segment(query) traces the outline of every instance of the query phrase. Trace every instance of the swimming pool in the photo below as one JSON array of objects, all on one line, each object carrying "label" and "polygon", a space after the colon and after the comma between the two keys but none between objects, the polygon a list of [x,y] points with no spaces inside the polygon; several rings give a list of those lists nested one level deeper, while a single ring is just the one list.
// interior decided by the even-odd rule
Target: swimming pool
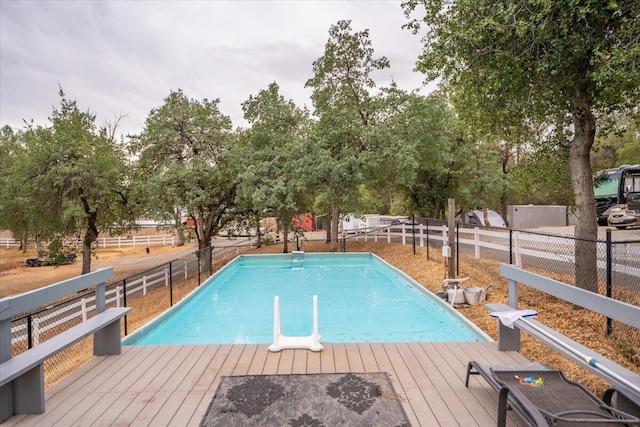
[{"label": "swimming pool", "polygon": [[352,342],[461,342],[490,341],[489,337],[436,296],[426,290],[403,273],[371,254],[307,254],[295,257],[290,254],[276,255],[242,255],[219,271],[180,303],[124,340],[124,345],[158,345],[271,343],[273,339],[273,311],[274,297],[279,296],[281,316],[281,334],[289,336],[310,335],[312,330],[312,295],[318,295],[319,331],[323,342],[343,343]]}]

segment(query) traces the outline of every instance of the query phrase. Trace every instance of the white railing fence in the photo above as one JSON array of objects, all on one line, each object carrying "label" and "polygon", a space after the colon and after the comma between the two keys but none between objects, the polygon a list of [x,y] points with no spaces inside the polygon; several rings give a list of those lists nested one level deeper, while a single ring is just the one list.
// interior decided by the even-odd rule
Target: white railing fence
[{"label": "white railing fence", "polygon": [[[115,247],[122,248],[120,247],[153,246],[175,246],[175,235],[158,235],[138,236],[134,235],[130,236],[100,237],[94,243],[95,247],[102,248]],[[10,248],[20,248],[20,241],[12,238],[0,238],[0,248],[10,249]],[[82,245],[82,239],[65,239],[65,246],[78,247]],[[28,246],[35,249],[35,243],[30,241]],[[48,246],[45,241],[42,246],[46,247]]]}]

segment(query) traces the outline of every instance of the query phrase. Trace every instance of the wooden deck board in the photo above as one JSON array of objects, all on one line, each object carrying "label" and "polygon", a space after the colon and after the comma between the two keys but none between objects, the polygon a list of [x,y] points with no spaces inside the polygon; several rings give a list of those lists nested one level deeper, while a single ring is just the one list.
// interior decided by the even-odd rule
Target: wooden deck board
[{"label": "wooden deck board", "polygon": [[[498,395],[479,377],[473,376],[468,389],[463,385],[468,360],[507,365],[527,362],[518,352],[498,352],[496,343],[387,343],[325,344],[323,352],[312,352],[305,350],[286,350],[276,353],[269,352],[267,345],[230,345],[158,347],[124,347],[122,355],[95,358],[47,392],[46,413],[41,415],[20,415],[7,420],[6,425],[27,426],[66,425],[85,426],[96,425],[175,426],[198,425],[208,407],[222,376],[257,374],[297,374],[327,372],[387,372],[412,425],[473,426],[495,425]],[[518,418],[511,415],[508,421],[509,426],[518,425]]]}]

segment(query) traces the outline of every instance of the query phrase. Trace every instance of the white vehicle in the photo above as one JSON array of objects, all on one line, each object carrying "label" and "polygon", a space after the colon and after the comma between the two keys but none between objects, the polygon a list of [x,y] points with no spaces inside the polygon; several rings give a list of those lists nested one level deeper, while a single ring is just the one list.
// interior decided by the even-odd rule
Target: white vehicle
[{"label": "white vehicle", "polygon": [[344,233],[362,233],[376,229],[386,227],[404,222],[409,220],[409,218],[405,216],[395,216],[389,215],[367,214],[361,215],[353,214],[347,214],[342,219],[340,225],[341,231]]},{"label": "white vehicle", "polygon": [[628,227],[633,227],[640,226],[640,192],[628,192],[626,195],[627,203],[625,204],[615,205],[610,211],[608,218],[608,225],[615,227],[618,229],[624,229]]}]

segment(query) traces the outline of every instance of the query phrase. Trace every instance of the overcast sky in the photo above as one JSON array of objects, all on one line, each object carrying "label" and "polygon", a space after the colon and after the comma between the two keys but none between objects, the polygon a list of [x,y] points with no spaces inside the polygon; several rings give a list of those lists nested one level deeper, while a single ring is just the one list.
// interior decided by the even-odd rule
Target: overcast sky
[{"label": "overcast sky", "polygon": [[312,63],[323,54],[330,26],[342,19],[351,19],[354,32],[369,29],[376,57],[385,56],[390,59],[391,68],[374,76],[379,86],[386,86],[394,79],[402,89],[410,90],[422,87],[423,75],[412,71],[421,49],[419,37],[400,27],[406,22],[399,1],[188,1],[26,1],[0,0],[0,124],[23,129],[25,120],[33,120],[36,125],[49,126],[48,117],[59,104],[58,85],[62,86],[68,98],[77,100],[80,108],[96,113],[99,126],[120,115],[126,115],[119,128],[122,133],[140,133],[150,110],[161,105],[170,90],[182,89],[188,97],[200,100],[220,98],[220,110],[231,118],[235,126],[245,125],[240,104],[275,80],[279,84],[284,97],[312,110],[310,91],[303,86],[312,75]]}]

